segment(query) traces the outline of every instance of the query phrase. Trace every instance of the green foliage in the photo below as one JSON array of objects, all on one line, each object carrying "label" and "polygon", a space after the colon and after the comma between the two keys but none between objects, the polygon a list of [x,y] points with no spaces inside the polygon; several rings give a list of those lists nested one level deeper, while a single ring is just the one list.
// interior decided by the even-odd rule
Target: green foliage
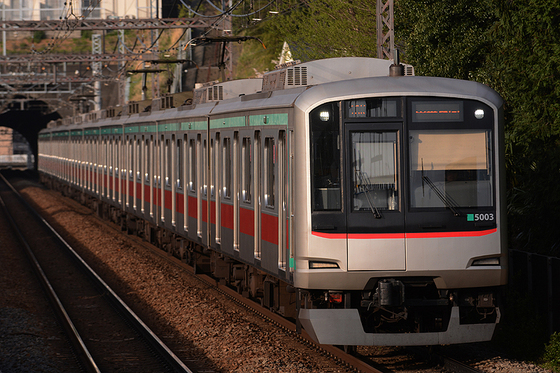
[{"label": "green foliage", "polygon": [[293,11],[278,17],[276,24],[278,33],[291,45],[293,58],[305,61],[316,59],[346,56],[355,56],[376,57],[377,52],[376,41],[376,13],[375,4],[368,0],[319,0],[309,2]]},{"label": "green foliage", "polygon": [[262,41],[262,45],[258,40],[249,40],[242,43],[242,52],[236,62],[237,64],[235,68],[236,74],[236,79],[256,77],[257,73],[273,70],[277,63],[278,57],[281,52],[283,41],[273,25],[266,22],[246,30],[245,35],[258,37]]},{"label": "green foliage", "polygon": [[83,30],[80,32],[81,38],[89,40],[91,40],[92,34],[94,33],[90,30]]},{"label": "green foliage", "polygon": [[545,366],[550,369],[556,372],[560,372],[560,333],[554,333],[551,337],[548,345],[546,346],[545,351],[543,358],[545,362]]},{"label": "green foliage", "polygon": [[399,0],[395,5],[396,38],[404,53],[404,60],[414,65],[417,74],[475,80],[488,85],[497,90],[505,100],[506,150],[509,226],[511,241],[514,247],[550,255],[560,255],[560,231],[556,228],[560,209],[560,83],[560,3],[556,0],[443,0]]},{"label": "green foliage", "polygon": [[505,99],[506,116],[509,204],[510,230],[516,246],[549,255],[560,255],[560,233],[557,228],[560,205],[560,121],[560,4],[555,0],[526,1],[496,0],[498,20],[490,32],[495,43],[494,52],[489,56],[487,69],[493,73],[492,85]]},{"label": "green foliage", "polygon": [[462,79],[470,79],[479,75],[487,55],[490,53],[492,42],[488,35],[488,31],[496,19],[492,11],[491,0],[429,0],[425,1],[409,0],[395,1],[395,31],[397,43],[404,53],[404,59],[413,64],[418,75],[439,76]]},{"label": "green foliage", "polygon": [[44,31],[35,31],[33,34],[33,39],[35,42],[39,42],[45,39],[46,39],[46,32]]}]

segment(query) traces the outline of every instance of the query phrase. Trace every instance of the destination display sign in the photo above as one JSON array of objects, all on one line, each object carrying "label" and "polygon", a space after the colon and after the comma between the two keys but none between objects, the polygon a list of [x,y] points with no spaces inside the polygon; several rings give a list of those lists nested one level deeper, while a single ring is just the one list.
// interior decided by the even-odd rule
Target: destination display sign
[{"label": "destination display sign", "polygon": [[412,122],[456,122],[463,121],[463,101],[414,101],[412,104]]}]

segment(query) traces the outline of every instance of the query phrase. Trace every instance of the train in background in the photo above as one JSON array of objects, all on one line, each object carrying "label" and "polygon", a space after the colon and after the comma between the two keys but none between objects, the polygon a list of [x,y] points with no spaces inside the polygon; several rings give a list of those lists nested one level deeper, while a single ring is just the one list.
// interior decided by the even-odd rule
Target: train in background
[{"label": "train in background", "polygon": [[442,78],[413,76],[411,67],[373,58],[335,58],[285,66],[265,74],[263,78],[210,84],[195,90],[193,99],[173,108],[168,98],[154,99],[150,112],[140,112],[131,102],[118,116],[111,110],[81,115],[40,131],[38,165],[42,181],[77,198],[123,227],[181,258],[282,315],[293,318],[319,343],[338,345],[438,345],[490,340],[500,319],[499,294],[507,279],[503,137],[503,101],[495,91],[479,83]]}]

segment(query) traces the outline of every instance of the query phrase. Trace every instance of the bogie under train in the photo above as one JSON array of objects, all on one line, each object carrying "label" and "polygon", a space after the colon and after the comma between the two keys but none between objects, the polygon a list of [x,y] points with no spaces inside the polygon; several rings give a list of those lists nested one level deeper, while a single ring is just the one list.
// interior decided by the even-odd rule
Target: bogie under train
[{"label": "bogie under train", "polygon": [[135,104],[129,104],[120,116],[111,117],[108,111],[81,116],[41,131],[39,141],[39,170],[44,181],[75,195],[130,231],[143,237],[208,272],[275,311],[295,319],[320,343],[342,345],[423,345],[489,341],[500,318],[497,296],[506,279],[506,264],[502,100],[492,89],[474,82],[429,77],[389,76],[391,61],[365,58],[337,58],[287,66],[266,74],[264,78],[212,84],[195,91],[193,101],[176,108],[156,110],[162,100],[154,100],[151,112],[133,114]]}]

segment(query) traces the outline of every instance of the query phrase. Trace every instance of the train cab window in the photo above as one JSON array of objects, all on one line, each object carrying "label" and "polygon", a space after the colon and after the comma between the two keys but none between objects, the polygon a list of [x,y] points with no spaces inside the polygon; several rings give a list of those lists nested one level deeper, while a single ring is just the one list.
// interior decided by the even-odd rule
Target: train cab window
[{"label": "train cab window", "polygon": [[399,109],[399,103],[397,99],[393,98],[371,98],[367,99],[350,100],[346,102],[346,118],[392,118],[400,116]]},{"label": "train cab window", "polygon": [[269,208],[274,208],[275,204],[276,188],[276,172],[275,168],[276,162],[275,149],[276,151],[275,139],[271,137],[266,137],[264,145],[264,191],[265,206]]},{"label": "train cab window", "polygon": [[339,112],[337,104],[329,103],[321,106],[315,109],[310,113],[312,162],[311,166],[312,174],[312,206],[314,211],[340,211],[342,207],[341,199],[340,170],[341,166]]},{"label": "train cab window", "polygon": [[493,110],[483,103],[469,100],[420,98],[410,101],[409,149],[410,179],[410,199],[412,208],[449,208],[456,215],[460,215],[460,208],[490,207],[494,205],[493,134]]},{"label": "train cab window", "polygon": [[352,207],[353,211],[367,211],[378,212],[378,210],[398,210],[399,206],[398,187],[398,173],[397,168],[398,162],[397,131],[385,132],[361,131],[359,132],[351,132],[351,147],[353,184]]},{"label": "train cab window", "polygon": [[242,198],[243,202],[250,203],[251,201],[251,184],[252,186],[251,177],[252,164],[251,145],[251,137],[244,137],[242,143],[242,156],[241,160],[242,168]]},{"label": "train cab window", "polygon": [[421,208],[468,207],[493,206],[492,165],[491,158],[492,148],[491,134],[489,130],[479,129],[436,129],[434,130],[411,130],[409,134],[411,175],[410,179],[411,207]]},{"label": "train cab window", "polygon": [[227,199],[231,199],[232,187],[232,153],[231,138],[223,138],[223,197]]}]

